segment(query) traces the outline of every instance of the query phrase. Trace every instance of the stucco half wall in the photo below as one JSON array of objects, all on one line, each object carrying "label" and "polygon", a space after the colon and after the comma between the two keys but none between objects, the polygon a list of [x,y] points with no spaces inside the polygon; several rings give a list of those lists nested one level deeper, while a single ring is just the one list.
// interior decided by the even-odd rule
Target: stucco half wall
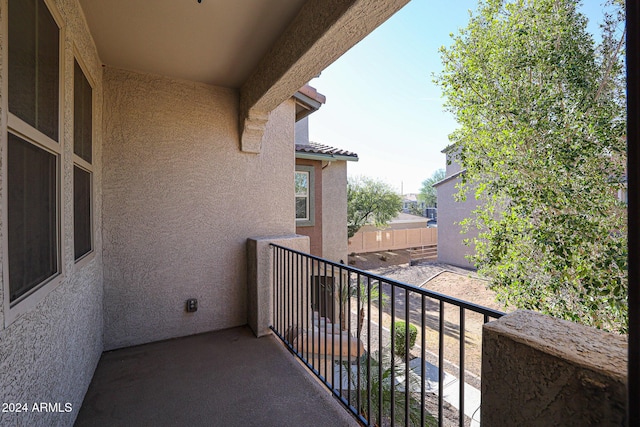
[{"label": "stucco half wall", "polygon": [[[247,284],[246,239],[251,236],[294,235],[293,173],[294,167],[294,102],[286,101],[269,115],[260,155],[243,153],[238,148],[238,92],[233,90],[145,74],[105,68],[104,227],[105,348],[110,349],[247,324]],[[200,303],[196,313],[185,313],[185,300],[196,297]]]},{"label": "stucco half wall", "polygon": [[594,328],[529,311],[519,310],[483,325],[482,350],[482,425],[487,427],[518,426],[625,426],[627,391],[628,341],[626,336],[605,332]]},{"label": "stucco half wall", "polygon": [[[61,261],[63,270],[59,284],[38,302],[12,321],[4,322],[9,319],[3,309],[5,284],[0,285],[0,402],[27,404],[28,412],[0,412],[0,426],[60,426],[73,424],[102,352],[103,316],[101,213],[102,165],[101,131],[102,97],[102,67],[81,11],[76,1],[52,0],[47,2],[65,30],[62,54],[64,69],[62,92],[64,118],[59,139],[62,150],[60,162],[61,168]],[[74,56],[83,66],[83,71],[93,84],[93,237],[93,253],[76,263],[74,259],[73,192],[73,90]],[[33,412],[33,403],[60,403],[61,411]],[[6,26],[7,2],[1,1],[0,6],[1,25]],[[6,63],[1,63],[0,79],[6,78]],[[6,114],[2,123],[2,136],[7,137]],[[2,37],[1,50],[7,52],[7,37]],[[0,258],[6,259],[5,245],[0,245]],[[6,180],[2,180],[0,190],[4,195],[7,191]],[[1,83],[3,100],[7,95],[5,81]],[[7,163],[3,163],[1,174],[5,177]],[[0,210],[5,211],[7,206],[0,203]],[[0,54],[0,63],[6,56]],[[2,211],[0,219],[7,217]],[[28,299],[20,304],[30,304]],[[6,147],[6,141],[0,148]]]}]

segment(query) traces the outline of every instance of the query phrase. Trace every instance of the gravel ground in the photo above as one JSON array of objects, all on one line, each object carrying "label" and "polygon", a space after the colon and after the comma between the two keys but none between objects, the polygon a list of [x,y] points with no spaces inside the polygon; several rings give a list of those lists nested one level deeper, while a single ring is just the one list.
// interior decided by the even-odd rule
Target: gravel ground
[{"label": "gravel ground", "polygon": [[414,285],[419,287],[436,276],[444,272],[449,272],[456,273],[463,276],[474,278],[479,280],[476,273],[472,271],[454,266],[446,264],[434,262],[425,262],[420,264],[411,266],[407,264],[380,267],[372,270],[370,270],[376,274],[391,278],[395,280]]},{"label": "gravel ground", "polygon": [[349,265],[359,269],[373,272],[380,275],[385,275],[404,282],[415,285],[419,285],[423,283],[428,279],[443,271],[449,271],[465,275],[477,276],[473,270],[462,268],[447,264],[439,263],[436,261],[429,262],[425,261],[417,265],[409,266],[410,259],[408,250],[397,250],[393,251],[385,251],[361,254],[353,254],[349,255]]},{"label": "gravel ground", "polygon": [[[475,271],[437,262],[425,262],[410,267],[406,251],[388,251],[378,253],[360,254],[350,257],[350,263],[357,268],[365,269],[378,275],[433,291],[500,311],[505,311],[504,307],[496,301],[494,292],[487,288],[487,282],[479,277]],[[465,327],[465,368],[471,375],[466,379],[479,389],[479,380],[481,361],[481,332],[483,320],[482,315],[467,311]],[[457,366],[460,362],[458,349],[460,336],[459,321],[459,308],[445,303],[445,357],[453,364],[448,364],[447,370],[453,374],[458,370]],[[427,318],[427,349],[437,354],[438,326],[439,310],[436,304],[430,303],[425,310]],[[419,326],[421,314],[419,299],[412,296],[411,305],[411,322]],[[404,310],[402,303],[405,291],[397,290],[396,299],[399,303],[396,307],[396,318],[402,318]],[[386,306],[384,326],[390,328],[390,309]],[[390,290],[389,285],[383,285],[384,293],[389,294]],[[475,377],[475,381],[469,377]]]}]

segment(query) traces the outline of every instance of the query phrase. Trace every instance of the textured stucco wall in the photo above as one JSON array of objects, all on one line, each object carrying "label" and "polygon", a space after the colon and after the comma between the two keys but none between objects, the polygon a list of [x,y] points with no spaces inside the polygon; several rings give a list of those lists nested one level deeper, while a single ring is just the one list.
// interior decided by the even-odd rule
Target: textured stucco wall
[{"label": "textured stucco wall", "polygon": [[308,116],[295,123],[295,144],[309,144],[309,125]]},{"label": "textured stucco wall", "polygon": [[[106,67],[104,74],[105,96],[104,191],[105,348],[109,349],[247,324],[247,279],[246,240],[250,237],[294,234],[293,178],[294,164],[294,102],[289,100],[270,113],[260,155],[244,153],[238,149],[238,93],[232,90]],[[197,313],[186,313],[184,305],[187,298],[199,298],[199,307]]]},{"label": "textured stucco wall", "polygon": [[459,157],[460,149],[454,149],[446,152],[446,156],[447,160],[445,170],[445,177],[449,177],[461,171],[462,169],[461,165],[459,161]]},{"label": "textured stucco wall", "polygon": [[[62,208],[62,261],[64,265],[64,277],[61,283],[34,307],[5,327],[2,306],[4,283],[0,288],[0,402],[20,402],[29,404],[29,413],[0,413],[0,425],[56,426],[73,425],[76,416],[102,351],[103,318],[102,313],[103,296],[102,279],[101,201],[102,178],[101,116],[102,112],[102,68],[79,6],[75,0],[53,0],[66,28],[64,47],[64,123],[61,141],[63,147],[62,166]],[[95,252],[91,260],[75,264],[73,246],[73,146],[73,65],[74,45],[95,85],[94,90],[94,202]],[[41,402],[52,403],[71,404],[72,411],[68,413],[48,412],[32,412],[32,404]],[[0,17],[6,19],[6,9],[1,9]],[[5,38],[0,46],[3,51],[7,49]],[[6,136],[6,121],[1,132]],[[0,257],[5,256],[0,245]],[[0,9],[7,3],[0,2]],[[1,69],[6,70],[5,64],[1,64]],[[2,193],[6,191],[3,182]],[[2,78],[7,78],[3,71]]]},{"label": "textured stucco wall", "polygon": [[323,218],[322,225],[322,246],[323,257],[332,261],[337,262],[341,261],[347,262],[347,246],[348,242],[347,233],[347,161],[335,161],[325,165],[322,171],[323,190],[322,195]]},{"label": "textured stucco wall", "polygon": [[487,427],[508,425],[527,426],[625,426],[627,369],[627,342],[626,337],[527,311],[518,311],[483,326],[482,385],[482,425]]},{"label": "textured stucco wall", "polygon": [[[296,165],[312,166],[314,169],[314,209],[315,221],[313,226],[296,226],[296,233],[301,235],[308,236],[310,240],[310,253],[313,255],[323,257],[323,237],[324,217],[326,212],[323,207],[323,190],[324,186],[323,182],[324,178],[321,161],[305,159],[295,159]],[[295,203],[295,198],[292,198],[292,203]]]},{"label": "textured stucco wall", "polygon": [[471,229],[465,234],[460,233],[462,229],[459,223],[470,215],[477,205],[477,202],[472,194],[469,194],[464,202],[457,202],[453,196],[459,191],[454,187],[459,179],[453,179],[438,185],[437,190],[438,216],[438,262],[445,263],[467,268],[474,267],[465,257],[469,254],[472,254],[474,250],[474,244],[465,245],[464,240],[473,238],[477,236],[477,230]]},{"label": "textured stucco wall", "polygon": [[[309,253],[309,240],[307,236],[296,235],[292,236],[282,236],[258,238],[250,238],[247,242],[248,282],[248,323],[255,335],[259,337],[273,333],[268,326],[273,325],[274,313],[274,249],[270,245],[275,244],[305,253]],[[296,270],[301,277],[306,277],[305,268]],[[283,265],[279,265],[276,271],[282,272]]]}]

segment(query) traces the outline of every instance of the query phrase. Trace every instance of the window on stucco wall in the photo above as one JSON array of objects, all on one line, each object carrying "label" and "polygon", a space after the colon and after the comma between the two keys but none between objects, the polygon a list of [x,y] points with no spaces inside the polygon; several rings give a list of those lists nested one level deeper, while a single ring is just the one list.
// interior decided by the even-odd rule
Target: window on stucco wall
[{"label": "window on stucco wall", "polygon": [[93,247],[92,204],[92,184],[93,180],[92,149],[92,132],[93,104],[92,87],[77,60],[74,63],[74,169],[73,189],[74,195],[74,256],[76,261],[91,253]]},{"label": "window on stucco wall", "polygon": [[[61,20],[57,19],[43,0],[9,1],[8,14],[8,66],[3,72],[3,77],[8,80],[8,96],[3,106],[7,111],[7,131],[3,139],[3,162],[6,166],[6,190],[2,201],[7,210],[7,221],[3,224],[7,247],[7,255],[4,260],[5,312],[5,324],[26,307],[38,303],[29,297],[35,294],[44,295],[57,284],[62,273],[61,218],[61,163],[63,144],[60,137],[62,81],[61,76]],[[27,299],[33,302],[23,304]]]},{"label": "window on stucco wall", "polygon": [[314,168],[311,166],[296,166],[295,175],[295,200],[296,222],[296,226],[313,226],[315,222],[314,207],[315,209],[314,190]]}]

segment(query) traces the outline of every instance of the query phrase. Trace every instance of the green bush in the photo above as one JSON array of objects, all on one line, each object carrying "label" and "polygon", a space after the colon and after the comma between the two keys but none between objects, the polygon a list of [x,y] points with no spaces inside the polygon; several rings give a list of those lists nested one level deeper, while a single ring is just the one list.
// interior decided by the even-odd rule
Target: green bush
[{"label": "green bush", "polygon": [[[395,354],[401,357],[405,357],[406,351],[407,350],[405,346],[406,340],[406,336],[407,326],[406,322],[402,321],[396,321],[394,324],[395,353]],[[409,324],[409,350],[414,347],[417,336],[417,328],[413,324]]]}]

